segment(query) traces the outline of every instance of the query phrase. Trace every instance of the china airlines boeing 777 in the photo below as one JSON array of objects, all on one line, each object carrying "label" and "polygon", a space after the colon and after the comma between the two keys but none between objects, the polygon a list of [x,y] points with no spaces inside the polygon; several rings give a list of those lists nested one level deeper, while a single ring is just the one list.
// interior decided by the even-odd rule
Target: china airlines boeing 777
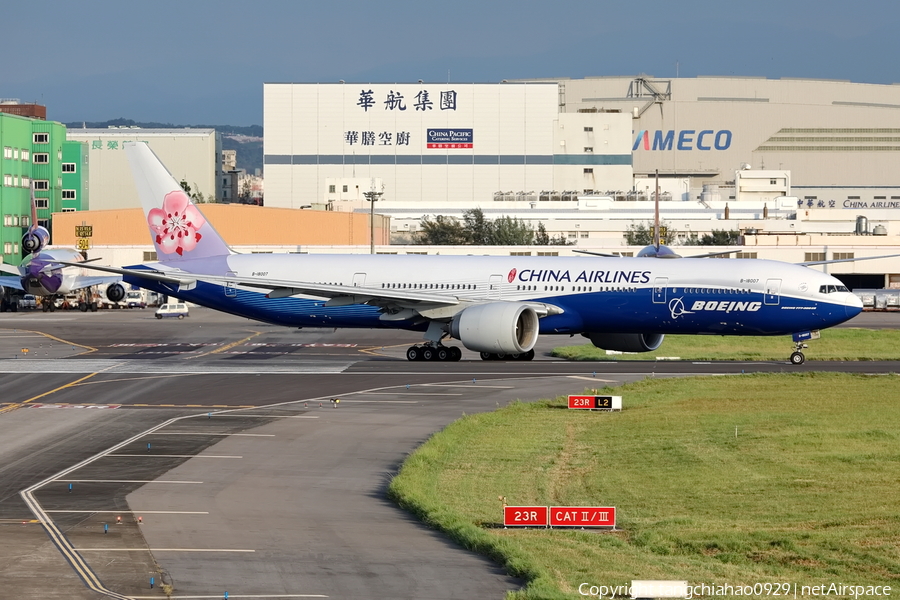
[{"label": "china airlines boeing 777", "polygon": [[424,342],[408,348],[408,360],[460,360],[461,350],[443,345],[443,340],[453,337],[485,359],[531,360],[539,334],[582,334],[599,348],[632,352],[655,351],[666,334],[751,335],[793,335],[796,346],[790,361],[801,365],[803,342],[820,330],[846,321],[861,312],[862,304],[839,280],[809,267],[768,260],[738,260],[578,257],[486,257],[482,256],[237,254],[231,250],[145,143],[130,143],[126,149],[159,261],[122,269],[90,265],[98,270],[121,274],[126,282],[214,309],[273,324],[297,327],[393,328],[424,332]]}]

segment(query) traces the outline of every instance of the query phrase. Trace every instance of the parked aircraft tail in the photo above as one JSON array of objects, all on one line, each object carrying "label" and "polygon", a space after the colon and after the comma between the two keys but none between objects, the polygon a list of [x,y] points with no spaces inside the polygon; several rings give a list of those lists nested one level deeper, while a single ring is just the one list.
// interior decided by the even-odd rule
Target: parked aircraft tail
[{"label": "parked aircraft tail", "polygon": [[159,260],[165,262],[233,254],[231,250],[147,144],[143,142],[129,142],[124,145],[141,202]]}]

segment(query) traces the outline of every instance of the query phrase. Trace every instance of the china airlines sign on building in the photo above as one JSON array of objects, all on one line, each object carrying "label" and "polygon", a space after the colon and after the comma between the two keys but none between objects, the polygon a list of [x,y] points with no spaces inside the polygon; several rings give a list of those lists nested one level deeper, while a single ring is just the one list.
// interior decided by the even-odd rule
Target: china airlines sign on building
[{"label": "china airlines sign on building", "polygon": [[699,150],[703,151],[720,150],[726,150],[730,147],[732,140],[732,132],[728,130],[681,130],[677,132],[673,130],[664,131],[660,130],[653,131],[643,130],[636,133],[633,146],[633,151],[642,150],[677,150],[682,151]]}]

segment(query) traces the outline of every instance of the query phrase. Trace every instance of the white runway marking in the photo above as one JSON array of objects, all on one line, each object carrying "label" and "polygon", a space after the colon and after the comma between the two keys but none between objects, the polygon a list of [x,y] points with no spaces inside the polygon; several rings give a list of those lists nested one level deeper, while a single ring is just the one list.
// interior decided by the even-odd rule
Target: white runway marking
[{"label": "white runway marking", "polygon": [[574,375],[569,375],[568,378],[584,380],[599,382],[608,383],[614,383],[617,381],[613,380],[604,379],[593,377],[582,376]]},{"label": "white runway marking", "polygon": [[226,433],[204,432],[175,432],[157,431],[152,435],[190,435],[213,436],[231,436],[254,437],[275,437],[275,434],[259,434],[237,433]]},{"label": "white runway marking", "polygon": [[[261,594],[229,594],[229,599],[237,600],[238,599],[271,599],[275,600],[279,599],[300,598],[329,598],[329,596],[316,594],[273,594],[269,595]],[[173,600],[220,600],[224,597],[220,594],[218,595],[189,595],[173,595],[167,597]],[[159,600],[160,596],[133,596],[128,596],[133,600]]]},{"label": "white runway marking", "polygon": [[236,553],[255,553],[255,549],[194,549],[172,548],[75,548],[80,552],[90,551],[107,552],[213,552]]},{"label": "white runway marking", "polygon": [[163,457],[170,458],[213,458],[236,459],[242,459],[242,456],[230,455],[206,455],[202,454],[194,455],[178,455],[156,454],[148,452],[149,453],[137,454],[108,454],[105,456],[114,457],[150,457],[159,458]]},{"label": "white runway marking", "polygon": [[83,514],[105,514],[140,513],[141,515],[146,514],[178,514],[201,515],[208,515],[209,511],[159,511],[147,510],[143,511],[125,510],[46,510],[43,512],[50,513]]},{"label": "white runway marking", "polygon": [[364,393],[360,395],[387,395],[391,396],[404,395],[412,395],[435,396],[460,396],[464,394],[460,393],[444,393],[422,392],[418,392],[410,390],[401,390],[397,392],[374,392]]},{"label": "white runway marking", "polygon": [[450,387],[473,388],[513,389],[515,389],[515,386],[482,385],[477,383],[463,384],[442,384],[438,383],[434,384],[430,383],[423,384],[416,384],[418,385],[432,387]]},{"label": "white runway marking", "polygon": [[0,359],[0,373],[91,373],[102,371],[112,374],[195,374],[199,375],[208,374],[224,375],[231,374],[330,374],[343,373],[353,362],[340,363],[328,361],[293,363],[289,365],[274,365],[270,364],[256,365],[230,363],[226,366],[217,366],[192,363],[129,360],[125,362],[121,360],[87,359],[82,360],[56,359],[16,358],[18,359]]},{"label": "white runway marking", "polygon": [[152,483],[167,484],[202,484],[202,481],[165,480],[94,480],[88,479],[84,480],[76,479],[57,479],[53,481],[68,483],[137,483],[148,484]]},{"label": "white runway marking", "polygon": [[[319,416],[295,415],[269,415],[247,414],[240,413],[234,414],[220,414],[216,413],[215,418],[230,417],[242,417],[265,418],[284,418],[307,419],[317,419]],[[291,401],[294,403],[302,401]],[[264,407],[256,407],[259,408],[266,408]]]}]

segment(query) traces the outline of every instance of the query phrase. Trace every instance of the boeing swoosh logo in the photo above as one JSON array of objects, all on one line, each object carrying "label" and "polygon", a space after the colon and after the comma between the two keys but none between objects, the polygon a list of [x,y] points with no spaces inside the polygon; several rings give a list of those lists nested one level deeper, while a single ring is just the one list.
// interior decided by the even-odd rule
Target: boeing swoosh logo
[{"label": "boeing swoosh logo", "polygon": [[668,305],[672,319],[676,319],[680,316],[687,314],[693,314],[693,312],[685,310],[684,304],[682,298],[673,298]]}]

